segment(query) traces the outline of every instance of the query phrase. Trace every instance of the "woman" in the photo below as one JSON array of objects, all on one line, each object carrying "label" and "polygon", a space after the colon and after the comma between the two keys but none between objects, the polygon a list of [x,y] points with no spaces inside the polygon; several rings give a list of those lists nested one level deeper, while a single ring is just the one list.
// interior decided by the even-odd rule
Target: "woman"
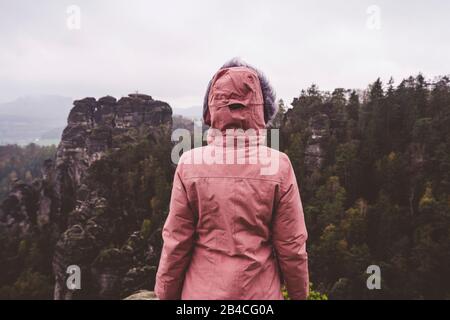
[{"label": "woman", "polygon": [[[208,132],[208,145],[185,152],[180,159],[174,179],[169,213],[162,232],[164,243],[156,279],[155,292],[159,299],[265,299],[274,300],[283,299],[281,288],[284,282],[291,299],[306,299],[308,292],[308,271],[306,247],[307,234],[298,186],[290,160],[285,154],[266,147],[260,143],[267,125],[278,111],[274,91],[262,73],[241,61],[235,59],[222,66],[210,82],[205,97],[203,114],[204,122],[211,127]],[[276,159],[275,170],[264,171],[263,161],[244,161],[255,155],[265,154],[270,152],[270,159]],[[203,160],[198,162],[198,154]]]}]

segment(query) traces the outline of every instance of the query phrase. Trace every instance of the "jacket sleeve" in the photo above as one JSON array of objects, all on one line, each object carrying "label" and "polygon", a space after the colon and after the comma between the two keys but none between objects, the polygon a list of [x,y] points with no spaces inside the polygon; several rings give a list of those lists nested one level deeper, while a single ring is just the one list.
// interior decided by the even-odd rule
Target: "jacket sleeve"
[{"label": "jacket sleeve", "polygon": [[181,298],[181,294],[185,273],[190,261],[195,229],[194,215],[189,205],[185,188],[180,175],[180,164],[175,173],[172,190],[170,204],[169,213],[163,228],[162,235],[164,242],[155,283],[155,293],[160,300],[176,300]]},{"label": "jacket sleeve", "polygon": [[288,158],[288,171],[284,176],[280,191],[280,196],[273,223],[273,241],[274,247],[283,278],[285,282],[290,298],[294,300],[302,300],[307,298],[309,290],[309,284],[308,261],[306,247],[307,233],[299,190],[293,168]]}]

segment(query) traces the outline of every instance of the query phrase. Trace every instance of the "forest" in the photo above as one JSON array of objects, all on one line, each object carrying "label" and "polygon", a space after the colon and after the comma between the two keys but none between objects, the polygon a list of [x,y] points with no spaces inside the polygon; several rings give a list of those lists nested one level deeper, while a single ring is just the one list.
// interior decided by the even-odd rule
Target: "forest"
[{"label": "forest", "polygon": [[22,147],[15,145],[0,146],[0,201],[6,196],[11,189],[11,186],[14,182],[19,180],[30,183],[36,178],[41,176],[41,171],[44,161],[53,157],[56,151],[56,147],[54,145],[50,146],[39,146],[35,144],[29,144],[28,146]]},{"label": "forest", "polygon": [[[311,279],[319,291],[324,292],[332,299],[450,299],[450,184],[450,89],[448,76],[429,82],[420,74],[401,81],[396,87],[392,79],[385,85],[378,79],[360,94],[353,90],[336,89],[332,92],[321,92],[313,85],[292,102],[293,107],[285,114],[282,141],[284,150],[291,157],[300,186],[309,236],[309,251]],[[366,267],[377,264],[381,270],[381,290],[368,290],[366,286]],[[320,151],[308,155],[312,134],[319,132]],[[320,165],[313,161],[319,155]]]},{"label": "forest", "polygon": [[[325,295],[330,299],[450,299],[450,161],[450,78],[442,77],[429,81],[419,74],[395,84],[393,79],[384,84],[379,78],[364,90],[335,89],[331,92],[321,90],[315,85],[301,91],[288,108],[281,100],[282,108],[274,122],[274,127],[280,127],[281,150],[289,155],[299,183],[309,236],[308,245],[310,275],[315,297]],[[127,270],[131,260],[145,268],[145,252],[151,252],[151,259],[156,265],[160,241],[160,227],[167,213],[174,166],[170,161],[170,145],[145,135],[125,139],[126,145],[119,150],[112,151],[89,168],[86,185],[97,197],[91,200],[106,199],[107,205],[81,212],[88,215],[96,214],[96,223],[118,236],[103,239],[97,235],[94,269],[109,268]],[[16,266],[0,277],[0,298],[50,298],[53,283],[51,261],[56,245],[53,228],[33,232],[25,239],[6,239],[0,228],[0,263],[4,266]],[[1,194],[3,198],[16,180],[30,181],[39,176],[39,166],[48,158],[54,158],[55,148],[32,146],[0,146],[0,166]],[[375,264],[381,269],[381,290],[368,290],[366,268]],[[144,287],[125,286],[117,297],[123,297],[134,289],[152,289],[153,281],[145,281]],[[131,256],[127,253],[134,244],[128,236],[132,230],[137,231],[141,249],[133,249]],[[70,219],[82,219],[71,214]],[[155,275],[153,270],[145,275]]]}]

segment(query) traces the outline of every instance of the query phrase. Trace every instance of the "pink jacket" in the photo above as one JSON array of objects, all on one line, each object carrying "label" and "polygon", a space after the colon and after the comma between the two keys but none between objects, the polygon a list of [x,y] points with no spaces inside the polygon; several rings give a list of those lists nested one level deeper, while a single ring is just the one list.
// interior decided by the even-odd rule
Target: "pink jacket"
[{"label": "pink jacket", "polygon": [[[282,299],[281,286],[285,283],[291,299],[306,299],[308,292],[308,269],[306,247],[307,233],[298,186],[290,160],[285,154],[261,145],[259,139],[254,149],[254,138],[264,137],[261,130],[265,127],[263,111],[263,100],[257,74],[251,69],[244,67],[223,68],[214,76],[209,97],[209,115],[212,129],[208,131],[208,145],[185,152],[180,159],[174,178],[169,213],[163,229],[164,243],[156,279],[155,292],[159,299]],[[277,159],[277,168],[271,174],[262,174],[263,163],[246,161],[255,154],[259,155],[261,149]],[[232,144],[226,144],[223,134],[230,128],[256,129],[248,134],[237,130],[231,134]],[[224,161],[207,161],[211,155]],[[229,108],[233,104],[240,104],[240,108]]]}]

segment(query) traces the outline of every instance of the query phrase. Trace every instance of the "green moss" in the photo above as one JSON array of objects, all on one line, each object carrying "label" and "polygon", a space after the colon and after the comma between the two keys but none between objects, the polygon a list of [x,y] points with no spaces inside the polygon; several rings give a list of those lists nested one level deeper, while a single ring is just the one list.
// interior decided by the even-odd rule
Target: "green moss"
[{"label": "green moss", "polygon": [[142,223],[141,230],[141,234],[144,239],[148,239],[150,235],[151,231],[151,227],[152,225],[151,220],[147,219],[144,219]]},{"label": "green moss", "polygon": [[[326,294],[323,294],[317,291],[313,290],[313,285],[314,284],[310,283],[309,290],[309,292],[307,300],[328,300],[328,298]],[[288,293],[286,287],[283,287],[282,289],[282,293],[285,300],[290,300],[289,294]]]},{"label": "green moss", "polygon": [[14,284],[9,286],[5,286],[0,289],[0,299],[26,299],[33,300],[48,299],[52,299],[53,287],[53,283],[50,277],[42,274],[38,272],[33,272],[29,270],[25,270],[19,277]]}]

